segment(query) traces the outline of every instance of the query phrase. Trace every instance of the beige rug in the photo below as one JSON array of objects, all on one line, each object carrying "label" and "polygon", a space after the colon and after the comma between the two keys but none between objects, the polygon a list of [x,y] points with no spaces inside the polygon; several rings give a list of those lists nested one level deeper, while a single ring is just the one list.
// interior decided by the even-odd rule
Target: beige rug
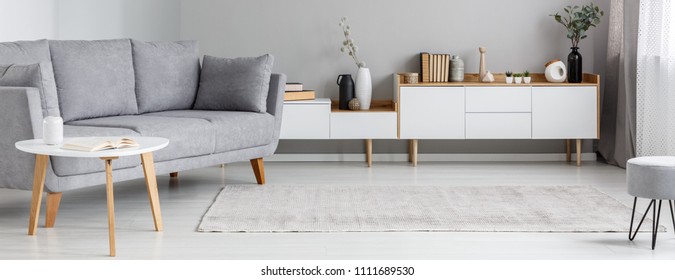
[{"label": "beige rug", "polygon": [[[570,186],[566,187],[452,187],[430,186],[366,186],[288,185],[230,185],[223,189],[202,219],[197,231],[208,232],[338,232],[433,231],[462,232],[627,232],[630,221],[631,209],[609,196],[591,187]],[[646,220],[644,228],[650,228],[652,222]]]}]

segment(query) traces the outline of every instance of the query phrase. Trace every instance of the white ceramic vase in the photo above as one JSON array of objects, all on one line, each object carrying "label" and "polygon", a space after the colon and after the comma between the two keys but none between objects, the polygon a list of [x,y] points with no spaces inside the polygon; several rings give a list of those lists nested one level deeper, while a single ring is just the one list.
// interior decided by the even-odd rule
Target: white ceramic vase
[{"label": "white ceramic vase", "polygon": [[523,77],[523,80],[525,84],[530,84],[531,82],[531,77]]},{"label": "white ceramic vase", "polygon": [[559,60],[554,60],[546,63],[545,73],[546,81],[554,83],[560,83],[564,82],[567,77],[567,70],[565,64]]},{"label": "white ceramic vase", "polygon": [[505,80],[507,84],[512,84],[513,82],[513,78],[515,77],[510,76],[512,77],[505,77]]},{"label": "white ceramic vase", "polygon": [[357,72],[356,78],[355,89],[355,97],[359,100],[360,106],[360,110],[369,110],[371,102],[372,96],[372,82],[370,73],[369,68],[359,68]]},{"label": "white ceramic vase", "polygon": [[522,82],[522,77],[514,77],[515,83],[517,84],[521,84]]},{"label": "white ceramic vase", "polygon": [[57,145],[63,143],[63,120],[61,117],[49,116],[43,119],[43,141],[48,145]]}]

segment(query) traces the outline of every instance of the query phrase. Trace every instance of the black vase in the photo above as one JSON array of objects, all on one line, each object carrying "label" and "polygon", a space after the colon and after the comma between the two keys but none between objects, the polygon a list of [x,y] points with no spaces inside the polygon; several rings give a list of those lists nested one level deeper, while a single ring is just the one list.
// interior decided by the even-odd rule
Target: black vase
[{"label": "black vase", "polygon": [[338,86],[339,84],[339,110],[349,110],[349,102],[354,98],[355,94],[355,85],[353,80],[350,74],[343,74],[338,76],[337,81]]},{"label": "black vase", "polygon": [[582,63],[582,56],[578,51],[579,47],[572,47],[572,52],[568,56],[567,66],[568,70],[568,83],[581,83],[583,78]]}]

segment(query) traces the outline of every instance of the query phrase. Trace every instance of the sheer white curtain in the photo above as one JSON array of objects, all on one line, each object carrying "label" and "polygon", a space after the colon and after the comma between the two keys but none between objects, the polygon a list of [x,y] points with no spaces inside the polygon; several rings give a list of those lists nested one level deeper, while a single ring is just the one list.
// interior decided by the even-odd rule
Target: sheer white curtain
[{"label": "sheer white curtain", "polygon": [[636,143],[636,156],[665,155],[675,156],[675,4],[675,0],[640,0],[640,7],[637,58],[636,119],[637,124]]}]

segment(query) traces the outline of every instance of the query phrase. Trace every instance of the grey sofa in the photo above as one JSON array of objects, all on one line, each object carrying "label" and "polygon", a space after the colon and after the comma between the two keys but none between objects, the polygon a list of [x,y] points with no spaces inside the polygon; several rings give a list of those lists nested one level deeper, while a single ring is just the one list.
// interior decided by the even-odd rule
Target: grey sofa
[{"label": "grey sofa", "polygon": [[[17,150],[13,145],[17,141],[42,137],[42,118],[48,115],[61,115],[64,119],[64,133],[65,137],[90,136],[153,136],[169,138],[170,145],[154,153],[156,174],[165,174],[226,163],[251,160],[259,185],[264,183],[262,158],[272,155],[277,147],[280,129],[284,86],[287,78],[282,74],[271,74],[265,112],[192,110],[199,86],[200,66],[196,41],[169,42],[143,42],[127,39],[93,41],[65,41],[43,40],[0,43],[0,64],[31,65],[39,67],[43,88],[0,86],[0,188],[32,189],[34,156]],[[51,157],[44,188],[51,194],[105,183],[104,166],[100,160]],[[145,177],[138,157],[123,157],[114,162],[115,182]]]}]

